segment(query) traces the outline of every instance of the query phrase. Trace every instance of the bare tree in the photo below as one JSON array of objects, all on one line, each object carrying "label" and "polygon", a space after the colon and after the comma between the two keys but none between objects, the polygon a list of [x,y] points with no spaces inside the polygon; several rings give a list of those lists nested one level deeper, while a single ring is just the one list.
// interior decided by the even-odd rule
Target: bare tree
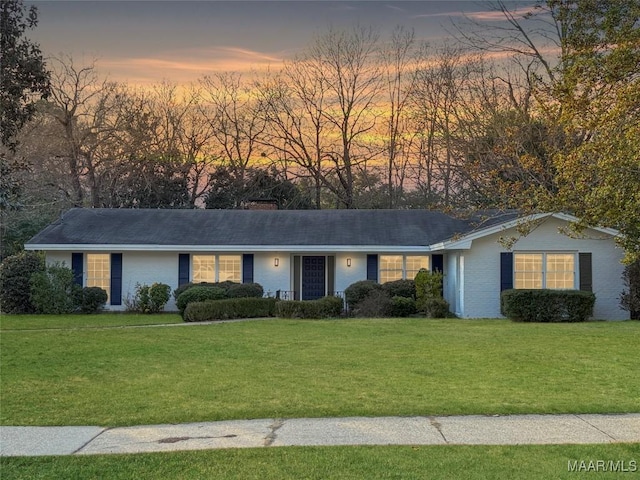
[{"label": "bare tree", "polygon": [[199,108],[207,120],[211,129],[211,136],[215,143],[212,148],[216,149],[213,156],[221,159],[222,163],[233,171],[236,178],[239,182],[243,181],[246,170],[260,158],[260,139],[266,127],[265,116],[262,112],[263,107],[253,86],[253,82],[247,81],[239,74],[224,73],[213,76],[204,77],[201,81],[202,90]]},{"label": "bare tree", "polygon": [[356,173],[366,167],[367,160],[373,155],[366,149],[365,135],[374,130],[378,116],[376,111],[382,86],[378,50],[378,34],[372,29],[358,27],[351,31],[331,29],[316,38],[304,52],[287,64],[280,75],[263,84],[263,97],[270,128],[266,145],[281,157],[293,162],[314,181],[316,192],[316,206],[320,206],[320,192],[323,187],[333,193],[342,208],[356,207],[354,194]]},{"label": "bare tree", "polygon": [[65,151],[61,156],[67,164],[67,171],[71,184],[70,196],[75,206],[84,206],[86,193],[89,193],[88,205],[100,207],[100,189],[98,172],[101,162],[108,160],[100,156],[100,149],[112,139],[118,129],[118,118],[115,114],[122,99],[120,86],[112,82],[98,77],[94,62],[78,67],[70,56],[63,59],[55,59],[52,63],[51,86],[48,113],[62,128],[61,136],[64,140]]},{"label": "bare tree", "polygon": [[418,85],[418,74],[423,56],[419,55],[418,45],[416,41],[414,32],[398,26],[393,32],[390,41],[382,50],[385,91],[388,103],[386,110],[385,129],[384,133],[385,141],[386,175],[388,202],[388,207],[393,208],[397,206],[397,198],[402,196],[408,165],[411,160],[411,148],[415,137],[409,129],[409,111],[412,97]]}]

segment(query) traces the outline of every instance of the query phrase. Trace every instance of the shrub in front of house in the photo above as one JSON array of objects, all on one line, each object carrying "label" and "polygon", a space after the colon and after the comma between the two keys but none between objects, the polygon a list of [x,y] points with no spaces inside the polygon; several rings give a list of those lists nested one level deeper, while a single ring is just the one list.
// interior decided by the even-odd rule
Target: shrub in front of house
[{"label": "shrub in front of house", "polygon": [[76,292],[75,303],[80,312],[83,313],[91,314],[100,312],[108,300],[108,295],[106,291],[99,287],[84,287]]},{"label": "shrub in front of house", "polygon": [[421,269],[415,277],[416,295],[416,306],[418,311],[423,313],[429,318],[445,318],[451,316],[448,303],[443,297],[442,291],[443,289],[443,274],[439,272],[432,272],[426,269]]},{"label": "shrub in front of house", "polygon": [[332,296],[327,296],[317,300],[286,300],[278,301],[276,305],[276,316],[283,318],[317,319],[322,318],[335,318],[341,315],[343,307],[343,303],[342,299]]},{"label": "shrub in front of house", "polygon": [[369,280],[365,280],[361,281],[357,281],[346,288],[344,292],[346,302],[350,311],[353,311],[357,309],[359,304],[373,291],[382,291],[382,286],[376,282]]},{"label": "shrub in front of house", "polygon": [[338,297],[334,296],[326,296],[315,301],[318,305],[318,311],[321,318],[334,318],[339,317],[342,313],[344,304],[342,299]]},{"label": "shrub in front of house", "polygon": [[260,284],[256,283],[244,283],[242,284],[234,284],[230,285],[227,291],[228,298],[262,298],[264,295],[264,289]]},{"label": "shrub in front of house", "polygon": [[531,322],[583,322],[592,316],[595,303],[595,295],[590,292],[575,290],[522,289],[512,289],[501,292],[501,314],[514,321]]},{"label": "shrub in front of house", "polygon": [[623,272],[624,289],[620,296],[620,305],[623,310],[629,311],[631,320],[640,320],[640,260],[636,260],[636,261],[626,266]]},{"label": "shrub in front of house", "polygon": [[364,317],[377,318],[390,316],[390,312],[392,308],[392,302],[391,298],[387,292],[381,289],[373,289],[360,301],[359,301],[354,309],[349,312],[356,317]]},{"label": "shrub in front of house", "polygon": [[199,287],[217,287],[220,285],[217,283],[203,282],[195,283],[191,282],[187,283],[181,285],[174,290],[173,295],[175,301],[177,302],[178,297],[183,293],[191,288],[198,286]]},{"label": "shrub in front of house", "polygon": [[382,289],[388,293],[391,298],[396,297],[411,298],[416,299],[416,289],[414,280],[404,280],[400,279],[402,280],[398,280],[387,282],[381,285]]},{"label": "shrub in front of house", "polygon": [[150,286],[145,284],[136,284],[136,290],[133,298],[126,298],[125,304],[128,311],[149,314],[158,313],[164,310],[164,308],[170,297],[171,288],[169,285],[161,283],[154,283]]},{"label": "shrub in front of house", "polygon": [[389,305],[388,316],[395,317],[407,317],[417,313],[416,304],[415,300],[412,298],[401,296],[393,296]]},{"label": "shrub in front of house", "polygon": [[218,287],[200,286],[194,286],[188,289],[179,295],[176,301],[176,305],[180,313],[184,317],[185,308],[192,302],[203,302],[207,300],[221,300],[227,298],[227,292],[223,289]]},{"label": "shrub in front of house", "polygon": [[210,321],[245,318],[274,317],[276,312],[276,299],[272,298],[265,298],[246,297],[239,298],[190,302],[186,307],[183,317],[186,322],[193,322]]},{"label": "shrub in front of house", "polygon": [[0,312],[7,314],[35,313],[35,307],[32,303],[30,297],[30,283],[31,277],[34,273],[44,271],[45,267],[43,256],[35,252],[22,252],[15,255],[9,256],[4,259],[0,265]]},{"label": "shrub in front of house", "polygon": [[450,305],[444,298],[440,297],[433,297],[435,298],[426,299],[422,304],[422,311],[426,317],[435,319],[451,317],[453,316],[450,310]]},{"label": "shrub in front of house", "polygon": [[81,290],[81,286],[74,284],[74,274],[72,270],[61,263],[57,262],[47,266],[45,270],[32,274],[30,282],[30,300],[37,313],[44,314],[62,314],[71,313],[75,311],[77,307],[76,300],[78,297],[77,291]]}]

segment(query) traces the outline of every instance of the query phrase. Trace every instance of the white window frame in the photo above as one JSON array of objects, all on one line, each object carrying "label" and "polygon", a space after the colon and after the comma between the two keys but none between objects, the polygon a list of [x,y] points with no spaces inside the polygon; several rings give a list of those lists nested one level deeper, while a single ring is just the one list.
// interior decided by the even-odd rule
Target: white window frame
[{"label": "white window frame", "polygon": [[[430,269],[431,263],[431,255],[418,255],[396,254],[379,254],[378,269],[378,277],[381,283],[403,279],[413,280],[418,272],[420,270],[407,270],[407,259],[417,257],[426,258],[427,262],[427,266],[422,268]],[[394,269],[388,269],[382,268],[382,261],[383,257],[402,257],[402,264],[401,269],[396,268]],[[382,281],[383,272],[400,272],[400,278],[396,278],[393,280],[388,280]],[[413,272],[410,278],[407,277],[407,271]]]},{"label": "white window frame", "polygon": [[[541,256],[541,271],[538,272],[541,274],[541,284],[540,289],[569,290],[574,290],[578,289],[579,274],[578,270],[579,264],[578,253],[574,251],[519,251],[514,252],[513,267],[513,288],[518,289],[539,288],[537,287],[520,286],[516,283],[518,282],[517,275],[519,273],[527,272],[527,270],[518,270],[517,267],[517,255],[537,255]],[[569,287],[560,288],[548,286],[548,279],[550,271],[548,267],[548,263],[549,257],[556,255],[565,255],[573,257],[573,285]],[[562,272],[570,272],[567,270],[562,270]]]},{"label": "white window frame", "polygon": [[[231,281],[242,283],[242,254],[219,254],[203,253],[201,254],[191,254],[191,266],[190,273],[192,282],[207,282],[216,283],[227,280],[226,278],[221,279],[221,259],[224,261],[233,258],[234,260],[238,260],[237,280],[232,278]],[[195,257],[211,257],[213,260],[213,278],[209,279],[195,279],[196,267],[195,269],[196,264]]]}]

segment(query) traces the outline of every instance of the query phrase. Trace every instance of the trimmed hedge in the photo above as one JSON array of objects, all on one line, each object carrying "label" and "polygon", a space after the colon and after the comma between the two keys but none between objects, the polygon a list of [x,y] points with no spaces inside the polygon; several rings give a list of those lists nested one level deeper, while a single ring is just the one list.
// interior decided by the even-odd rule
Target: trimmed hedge
[{"label": "trimmed hedge", "polygon": [[402,296],[395,296],[391,298],[391,302],[388,313],[392,317],[408,317],[416,313],[417,313],[416,302],[413,298],[410,298]]},{"label": "trimmed hedge", "polygon": [[188,305],[193,302],[202,302],[208,300],[221,300],[227,298],[227,292],[222,288],[207,286],[193,286],[179,295],[176,301],[176,305],[180,313],[184,316],[185,310]]},{"label": "trimmed hedge", "polygon": [[319,318],[335,318],[341,315],[343,307],[343,302],[341,298],[331,296],[327,296],[317,300],[289,300],[279,301],[276,305],[276,316],[284,318],[316,319]]},{"label": "trimmed hedge", "polygon": [[[178,297],[183,293],[188,290],[194,287],[218,287],[222,288],[219,283],[202,282],[198,283],[194,283],[190,282],[179,286],[173,292],[173,296],[175,301],[177,302]],[[225,292],[228,289],[224,288]]]},{"label": "trimmed hedge", "polygon": [[90,314],[100,312],[108,300],[108,295],[106,291],[99,287],[85,287],[76,292],[75,302],[79,307],[80,312]]},{"label": "trimmed hedge", "polygon": [[574,290],[524,289],[512,289],[501,292],[501,313],[512,320],[526,322],[580,322],[585,321],[592,315],[595,302],[595,295],[589,292]]},{"label": "trimmed hedge", "polygon": [[350,310],[357,309],[358,305],[374,291],[382,291],[382,286],[376,282],[371,280],[361,280],[363,281],[358,281],[348,286],[344,292],[346,302]]},{"label": "trimmed hedge", "polygon": [[186,307],[183,317],[185,322],[193,322],[210,321],[243,318],[274,317],[276,310],[276,299],[272,298],[254,298],[247,297],[240,298],[217,300],[209,300],[201,302],[190,302]]},{"label": "trimmed hedge", "polygon": [[390,297],[416,298],[416,286],[414,280],[404,280],[400,279],[402,280],[398,280],[387,282],[381,285],[382,289],[388,293]]},{"label": "trimmed hedge", "polygon": [[264,289],[260,284],[256,283],[245,283],[243,284],[234,284],[230,286],[227,291],[228,298],[262,298],[264,295]]}]

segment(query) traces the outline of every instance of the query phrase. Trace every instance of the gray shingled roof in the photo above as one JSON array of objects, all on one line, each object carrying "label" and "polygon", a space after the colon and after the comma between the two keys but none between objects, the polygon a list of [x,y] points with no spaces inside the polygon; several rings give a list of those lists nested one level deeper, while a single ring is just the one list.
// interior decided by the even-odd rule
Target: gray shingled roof
[{"label": "gray shingled roof", "polygon": [[320,245],[335,246],[342,245],[365,246],[426,246],[446,240],[458,234],[463,234],[475,229],[477,220],[461,220],[440,212],[420,210],[189,210],[152,209],[72,209],[63,214],[61,218],[36,235],[27,243],[32,248],[42,245],[103,245],[212,246],[293,246]]}]

